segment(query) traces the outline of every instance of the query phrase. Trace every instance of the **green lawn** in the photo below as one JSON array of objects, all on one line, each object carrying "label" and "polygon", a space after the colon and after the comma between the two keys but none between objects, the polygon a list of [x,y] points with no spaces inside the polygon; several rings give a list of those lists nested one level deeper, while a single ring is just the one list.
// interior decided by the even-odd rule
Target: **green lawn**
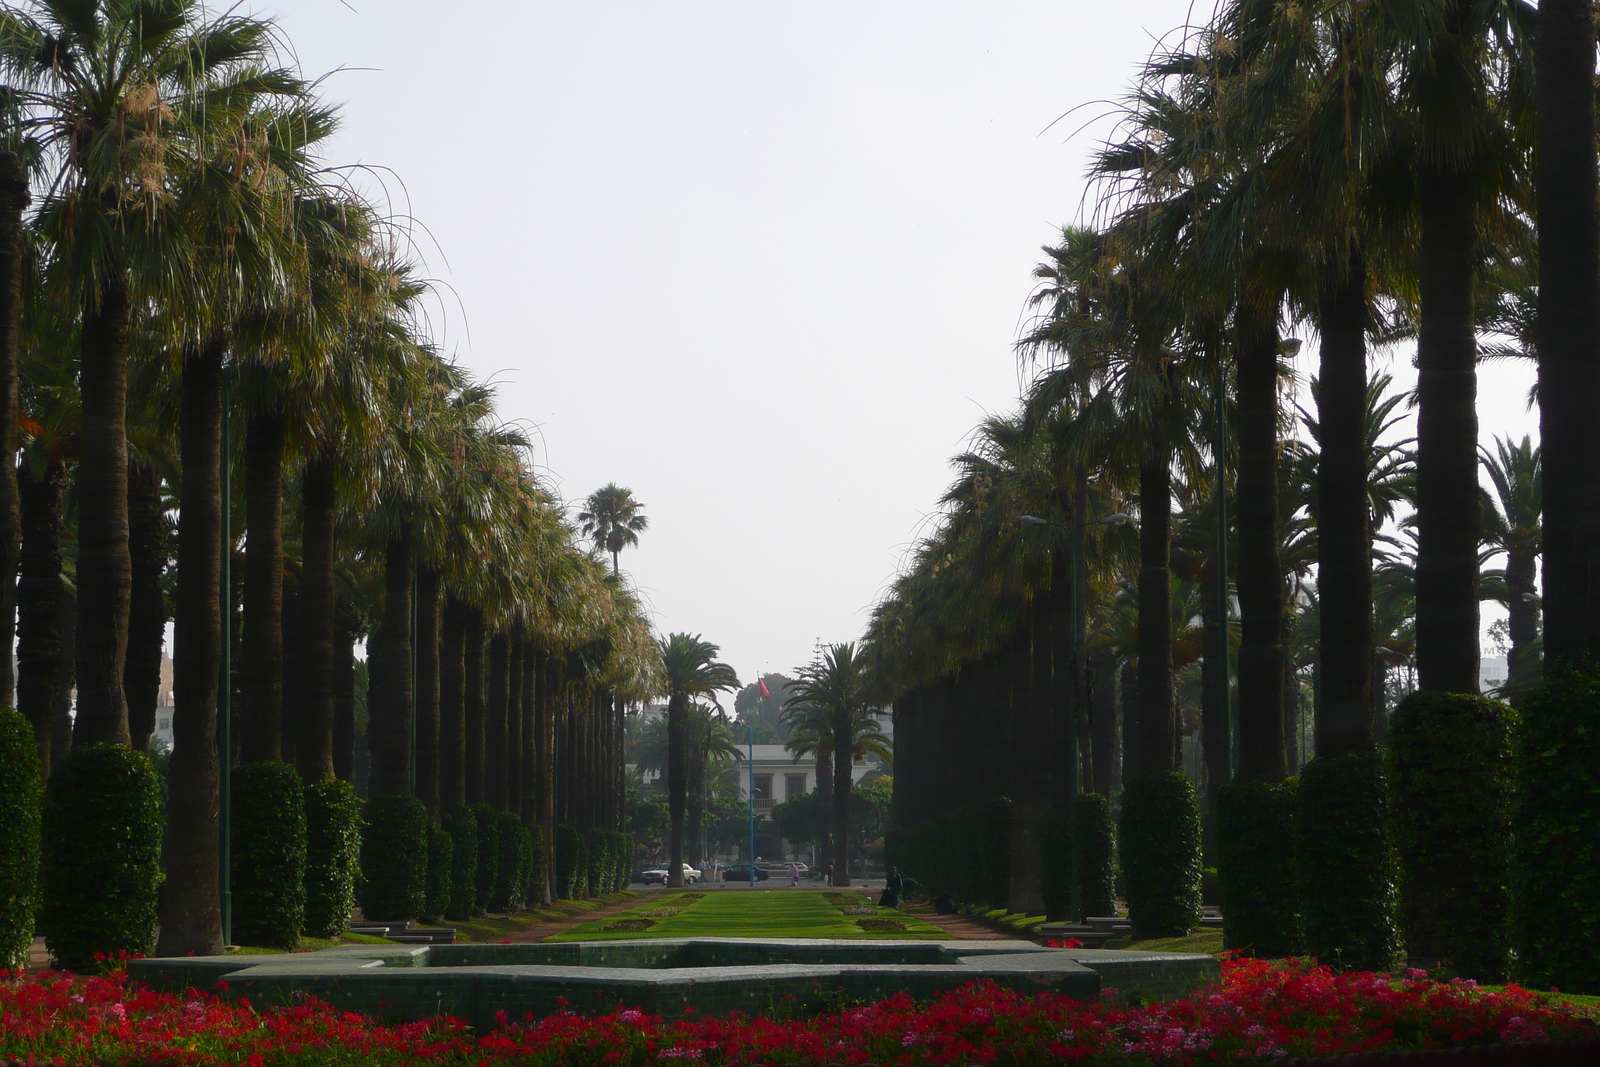
[{"label": "green lawn", "polygon": [[1203,927],[1183,937],[1134,940],[1125,938],[1108,942],[1104,948],[1164,952],[1201,953],[1219,956],[1223,951],[1223,933],[1221,927]]},{"label": "green lawn", "polygon": [[[831,899],[820,891],[781,889],[773,890],[712,890],[696,901],[694,893],[665,895],[629,910],[586,923],[546,939],[552,941],[646,938],[720,937],[853,939],[857,938],[942,939],[949,937],[942,929],[892,909],[874,908],[871,915],[845,915],[841,906],[871,906],[870,899],[857,893]],[[905,925],[903,931],[867,931],[858,924],[857,919],[885,919]],[[620,920],[652,919],[652,925],[643,930],[605,930]],[[650,913],[673,908],[679,909],[677,915],[665,916]]]}]

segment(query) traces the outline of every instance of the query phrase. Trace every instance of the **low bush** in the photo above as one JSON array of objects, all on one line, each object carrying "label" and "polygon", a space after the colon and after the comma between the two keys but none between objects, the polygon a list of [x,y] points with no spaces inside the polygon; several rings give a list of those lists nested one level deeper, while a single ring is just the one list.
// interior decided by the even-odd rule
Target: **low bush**
[{"label": "low bush", "polygon": [[546,851],[542,828],[536,825],[525,827],[527,838],[527,873],[523,896],[529,907],[538,906],[544,902],[548,879],[545,868],[546,860]]},{"label": "low bush", "polygon": [[425,922],[436,923],[442,918],[450,903],[453,886],[454,867],[453,858],[453,840],[450,834],[442,829],[431,829],[429,835],[427,886],[422,917]]},{"label": "low bush", "polygon": [[562,824],[556,828],[556,895],[562,899],[577,899],[586,893],[587,858],[585,842],[581,832],[574,827]]},{"label": "low bush", "polygon": [[525,888],[527,838],[519,816],[510,812],[501,812],[498,816],[497,846],[499,851],[496,884],[489,903],[489,911],[505,913],[520,909],[524,905],[523,892]]},{"label": "low bush", "polygon": [[355,904],[355,888],[358,875],[361,838],[361,805],[352,784],[336,778],[329,778],[304,790],[307,837],[304,932],[310,937],[329,938],[338,936],[346,930]]},{"label": "low bush", "polygon": [[1124,789],[1120,857],[1126,876],[1129,917],[1134,930],[1146,937],[1172,937],[1185,935],[1197,927],[1201,914],[1200,884],[1201,832],[1199,811],[1193,787],[1186,776],[1177,771],[1157,771],[1136,776]]},{"label": "low bush", "polygon": [[127,954],[150,955],[154,953],[159,887],[162,880],[163,784],[147,756],[128,747],[108,744],[73,750],[52,773],[45,788],[42,815],[43,924],[50,953],[60,968],[88,973],[103,968],[105,959]]},{"label": "low bush", "polygon": [[587,878],[590,896],[599,896],[608,891],[612,882],[614,845],[607,831],[600,829],[591,829],[584,832],[586,850],[588,855]]},{"label": "low bush", "polygon": [[890,860],[931,895],[947,894],[960,901],[1002,906],[1008,901],[1010,878],[1011,801],[1002,797],[971,805],[892,836],[887,847],[896,858]]},{"label": "low bush", "polygon": [[1073,861],[1072,842],[1072,821],[1068,812],[1052,806],[1041,815],[1038,833],[1040,885],[1046,916],[1050,921],[1064,921],[1071,918]]},{"label": "low bush", "polygon": [[443,820],[443,828],[452,838],[451,890],[449,902],[443,912],[447,921],[462,922],[469,920],[475,910],[478,867],[478,832],[476,816],[470,808],[461,806],[446,814]]},{"label": "low bush", "polygon": [[1316,757],[1305,765],[1300,776],[1295,815],[1297,872],[1300,886],[1306,952],[1341,968],[1386,970],[1394,965],[1400,949],[1394,910],[1394,863],[1386,832],[1387,791],[1381,762],[1376,754],[1353,754],[1336,757]]},{"label": "low bush", "polygon": [[1276,958],[1297,955],[1304,949],[1294,857],[1296,849],[1294,824],[1295,798],[1293,785],[1256,781],[1235,781],[1222,786],[1217,792],[1216,809],[1219,884],[1224,920],[1224,947],[1257,956]]},{"label": "low bush", "polygon": [[1385,740],[1391,838],[1394,844],[1397,870],[1397,917],[1408,957],[1446,963],[1453,972],[1485,982],[1504,982],[1510,954],[1511,821],[1515,772],[1513,745],[1516,714],[1507,704],[1477,695],[1418,692],[1404,698],[1391,716]]},{"label": "low bush", "polygon": [[491,805],[480,803],[472,807],[477,826],[478,860],[475,906],[475,912],[481,914],[488,906],[498,881],[500,847],[498,813]]},{"label": "low bush", "polygon": [[34,932],[38,894],[41,839],[42,791],[36,742],[30,722],[13,709],[0,707],[0,969],[20,969],[27,965]]},{"label": "low bush", "polygon": [[1600,842],[1600,673],[1591,670],[1553,676],[1523,699],[1516,748],[1518,807],[1515,814],[1515,896],[1519,920],[1519,979],[1541,988],[1557,987],[1565,991],[1600,994]]},{"label": "low bush", "polygon": [[430,827],[426,809],[420,800],[407,796],[379,795],[368,800],[364,815],[361,860],[360,899],[364,918],[373,921],[398,921],[418,918],[426,908]]},{"label": "low bush", "polygon": [[295,768],[281,761],[258,761],[240,765],[232,773],[232,863],[233,939],[237,944],[293,950],[304,927],[307,830],[303,785]]},{"label": "low bush", "polygon": [[1078,920],[1088,916],[1110,916],[1116,914],[1115,891],[1116,851],[1114,825],[1109,802],[1102,794],[1086,793],[1077,797],[1073,809],[1073,833],[1072,852],[1077,868],[1080,895],[1079,914],[1072,917]]}]

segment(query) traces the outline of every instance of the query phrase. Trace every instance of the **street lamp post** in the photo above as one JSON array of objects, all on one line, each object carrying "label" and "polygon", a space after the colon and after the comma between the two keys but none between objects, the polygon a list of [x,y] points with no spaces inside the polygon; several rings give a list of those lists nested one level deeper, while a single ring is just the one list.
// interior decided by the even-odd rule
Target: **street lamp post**
[{"label": "street lamp post", "polygon": [[231,837],[231,558],[232,539],[230,519],[231,483],[228,379],[224,370],[221,387],[219,488],[221,501],[220,528],[220,633],[216,704],[217,723],[216,738],[219,773],[218,871],[222,938],[225,945],[232,942]]}]

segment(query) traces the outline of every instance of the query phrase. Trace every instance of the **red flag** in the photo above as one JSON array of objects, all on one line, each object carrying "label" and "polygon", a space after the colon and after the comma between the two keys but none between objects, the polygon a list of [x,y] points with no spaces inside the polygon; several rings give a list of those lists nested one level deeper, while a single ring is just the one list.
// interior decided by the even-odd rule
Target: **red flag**
[{"label": "red flag", "polygon": [[758,677],[757,686],[758,692],[761,698],[766,699],[770,698],[770,692],[764,680]]}]

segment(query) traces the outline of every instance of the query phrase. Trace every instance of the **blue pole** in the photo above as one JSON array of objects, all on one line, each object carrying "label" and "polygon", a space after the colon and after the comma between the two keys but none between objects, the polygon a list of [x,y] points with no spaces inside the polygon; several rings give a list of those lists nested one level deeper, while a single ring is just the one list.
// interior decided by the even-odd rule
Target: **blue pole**
[{"label": "blue pole", "polygon": [[756,881],[754,847],[755,818],[754,775],[753,746],[753,722],[748,726],[747,743],[749,778],[749,867],[750,887],[754,889]]},{"label": "blue pole", "polygon": [[218,843],[219,849],[219,882],[222,937],[225,945],[232,943],[231,826],[231,612],[231,560],[232,538],[230,525],[231,479],[229,409],[231,399],[225,370],[221,385],[220,460],[219,483],[221,502],[220,527],[220,637],[216,702],[217,706],[217,730],[219,801]]}]

